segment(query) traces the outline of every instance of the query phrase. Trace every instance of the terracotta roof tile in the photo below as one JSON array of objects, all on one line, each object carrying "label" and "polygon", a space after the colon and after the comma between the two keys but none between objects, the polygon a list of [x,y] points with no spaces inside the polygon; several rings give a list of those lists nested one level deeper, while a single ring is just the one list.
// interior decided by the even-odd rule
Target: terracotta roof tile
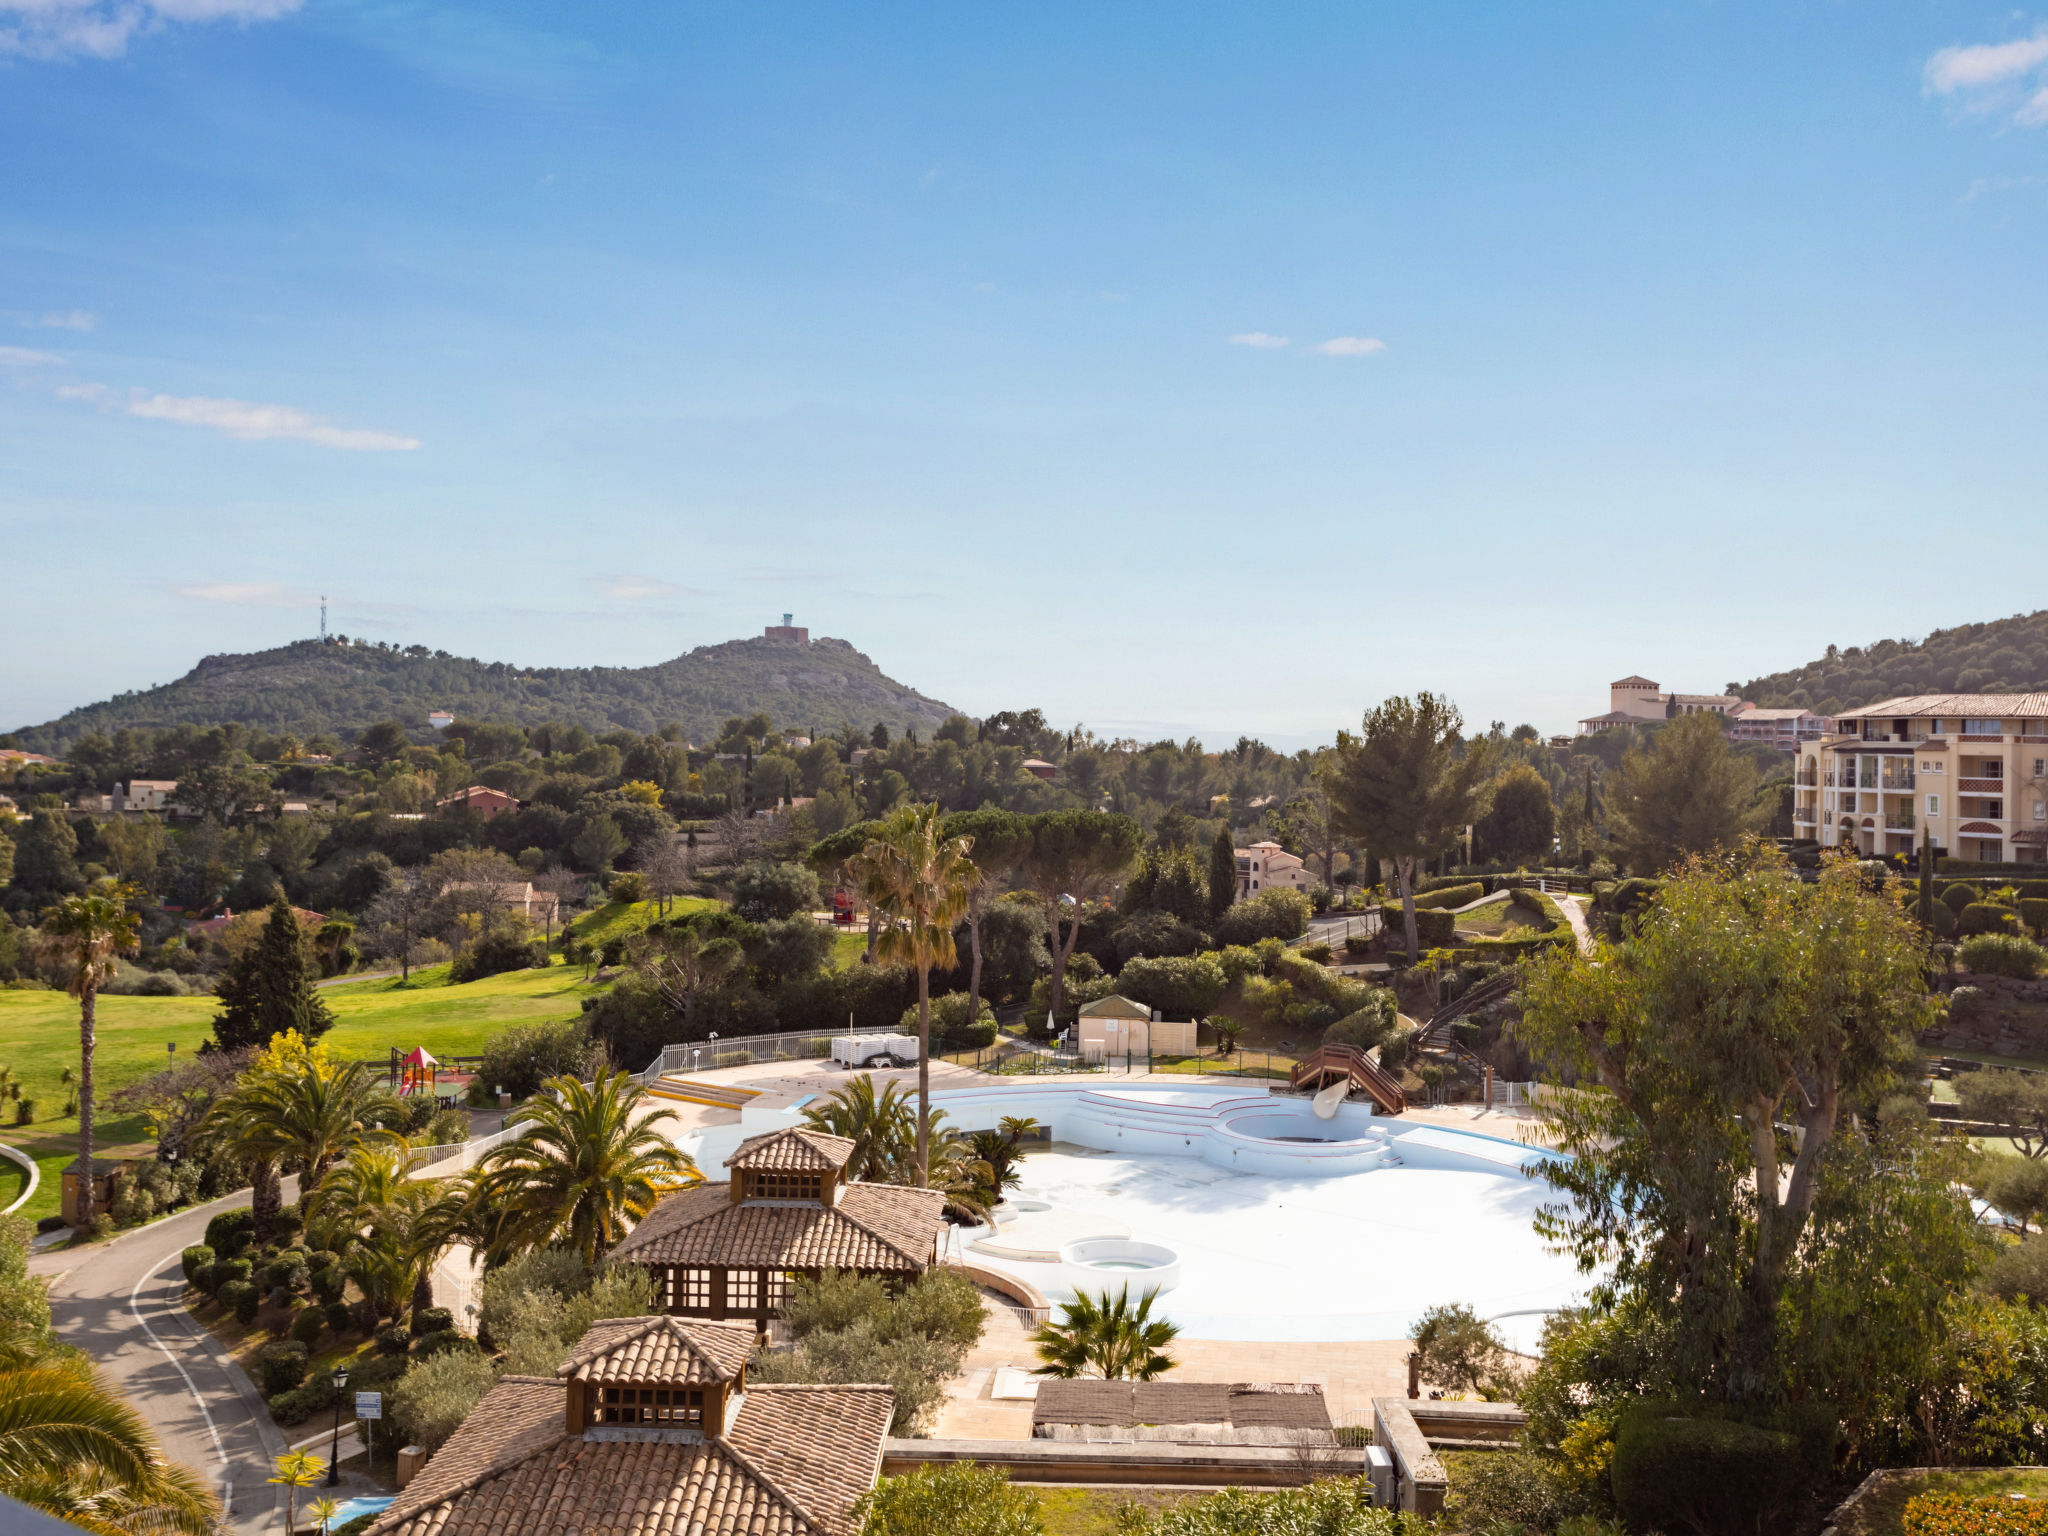
[{"label": "terracotta roof tile", "polygon": [[852,1140],[805,1127],[792,1127],[744,1140],[727,1162],[728,1169],[771,1171],[819,1171],[844,1168],[853,1155],[855,1144]]},{"label": "terracotta roof tile", "polygon": [[871,1271],[921,1271],[930,1264],[942,1222],[943,1195],[937,1191],[901,1186],[854,1183],[842,1187],[837,1206],[782,1205],[732,1205],[727,1184],[705,1184],[669,1195],[610,1254],[613,1259],[655,1264],[806,1269],[847,1268]]},{"label": "terracotta roof tile", "polygon": [[879,1385],[804,1386],[778,1384],[750,1386],[741,1413],[728,1438],[733,1446],[834,1536],[849,1535],[856,1528],[848,1512],[853,1502],[873,1487],[880,1472],[882,1452],[894,1408],[893,1389]]},{"label": "terracotta roof tile", "polygon": [[731,1381],[738,1376],[755,1346],[757,1335],[753,1325],[651,1315],[647,1317],[597,1320],[583,1336],[574,1354],[557,1369],[557,1376],[598,1384],[625,1383],[663,1383],[678,1385]]},{"label": "terracotta roof tile", "polygon": [[887,1387],[780,1385],[749,1390],[728,1438],[689,1443],[587,1441],[562,1430],[565,1388],[561,1382],[517,1377],[502,1379],[372,1528],[380,1536],[856,1536],[851,1505],[875,1484],[894,1399]]}]

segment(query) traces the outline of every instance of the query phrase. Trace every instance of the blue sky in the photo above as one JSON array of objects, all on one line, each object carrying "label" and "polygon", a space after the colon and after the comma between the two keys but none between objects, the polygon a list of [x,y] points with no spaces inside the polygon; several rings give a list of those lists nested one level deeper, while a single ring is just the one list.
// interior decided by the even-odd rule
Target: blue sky
[{"label": "blue sky", "polygon": [[896,676],[975,713],[1032,705],[1105,731],[1319,740],[1388,693],[1439,688],[1475,719],[1567,727],[1628,671],[1701,692],[1844,645],[2041,607],[2043,385],[2048,366],[2048,13],[1966,3],[1328,6],[434,6],[375,0],[0,0],[0,549],[0,728],[180,674],[201,656],[311,634],[323,590],[341,631],[528,664],[647,664],[780,618],[852,640]]}]

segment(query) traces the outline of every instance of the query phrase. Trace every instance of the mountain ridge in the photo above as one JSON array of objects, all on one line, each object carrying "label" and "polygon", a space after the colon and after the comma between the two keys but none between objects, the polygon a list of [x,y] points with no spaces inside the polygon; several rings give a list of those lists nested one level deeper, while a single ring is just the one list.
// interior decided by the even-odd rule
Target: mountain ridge
[{"label": "mountain ridge", "polygon": [[1763,706],[1800,706],[1824,715],[1866,706],[1892,697],[1926,693],[2048,692],[2048,609],[2031,613],[1933,631],[1920,641],[1885,639],[1866,646],[1828,647],[1827,654],[1802,666],[1760,677],[1730,690]]},{"label": "mountain ridge", "polygon": [[550,721],[600,732],[622,728],[646,733],[675,722],[691,740],[713,740],[725,719],[765,712],[781,726],[830,731],[848,725],[929,728],[957,711],[893,679],[848,641],[829,637],[807,640],[754,637],[707,645],[649,667],[532,668],[458,657],[422,646],[390,647],[355,641],[300,640],[262,652],[208,654],[174,682],[78,707],[53,720],[12,730],[3,739],[27,750],[58,754],[89,731],[237,723],[276,733],[340,733],[392,718],[422,731],[434,709],[464,718],[530,725]]}]

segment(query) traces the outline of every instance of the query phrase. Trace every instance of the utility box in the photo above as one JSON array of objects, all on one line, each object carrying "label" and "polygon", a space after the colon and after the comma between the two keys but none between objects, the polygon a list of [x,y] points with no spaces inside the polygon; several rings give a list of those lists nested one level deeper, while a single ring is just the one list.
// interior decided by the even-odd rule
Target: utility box
[{"label": "utility box", "polygon": [[398,1450],[396,1461],[396,1475],[398,1484],[401,1489],[407,1486],[426,1463],[429,1454],[423,1447],[411,1445]]},{"label": "utility box", "polygon": [[1397,1509],[1397,1481],[1393,1460],[1387,1449],[1377,1443],[1366,1446],[1367,1462],[1366,1473],[1373,1490],[1373,1504],[1377,1509]]},{"label": "utility box", "polygon": [[497,1095],[498,1108],[502,1111],[509,1111],[512,1106],[513,1098],[509,1091],[500,1090]]}]

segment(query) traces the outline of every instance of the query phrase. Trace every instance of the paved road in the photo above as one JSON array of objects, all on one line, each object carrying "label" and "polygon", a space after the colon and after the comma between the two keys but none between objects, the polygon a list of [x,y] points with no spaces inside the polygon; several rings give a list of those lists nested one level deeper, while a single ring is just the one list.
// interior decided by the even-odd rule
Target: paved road
[{"label": "paved road", "polygon": [[[54,1251],[31,1258],[30,1271],[49,1278],[53,1321],[64,1340],[86,1351],[151,1422],[168,1457],[202,1473],[222,1495],[236,1536],[266,1536],[282,1527],[283,1491],[266,1484],[274,1459],[286,1449],[284,1436],[270,1419],[254,1386],[183,1308],[179,1259],[184,1247],[201,1242],[207,1220],[220,1210],[248,1203],[247,1190],[92,1248]],[[289,1180],[285,1199],[296,1198]]]}]

